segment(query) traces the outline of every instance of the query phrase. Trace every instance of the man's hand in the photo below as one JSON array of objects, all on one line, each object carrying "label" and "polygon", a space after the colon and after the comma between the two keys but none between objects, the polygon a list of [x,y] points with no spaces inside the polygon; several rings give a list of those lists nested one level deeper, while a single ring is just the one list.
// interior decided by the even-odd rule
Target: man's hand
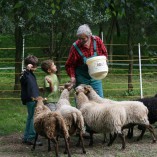
[{"label": "man's hand", "polygon": [[76,83],[76,78],[75,77],[71,77],[71,82],[74,86]]}]

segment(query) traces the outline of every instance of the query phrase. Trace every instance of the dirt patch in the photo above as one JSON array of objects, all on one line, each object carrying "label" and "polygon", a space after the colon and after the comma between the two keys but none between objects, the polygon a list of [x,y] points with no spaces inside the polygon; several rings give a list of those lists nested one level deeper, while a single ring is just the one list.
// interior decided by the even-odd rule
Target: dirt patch
[{"label": "dirt patch", "polygon": [[[144,136],[143,140],[138,142],[136,140],[136,135],[140,133],[137,131],[134,132],[136,133],[134,138],[130,140],[126,139],[126,149],[122,151],[121,148],[121,142],[118,137],[111,147],[107,147],[106,144],[102,144],[103,138],[103,136],[99,134],[95,135],[94,136],[94,146],[89,148],[88,143],[89,145],[89,140],[86,139],[84,140],[87,153],[82,155],[82,151],[81,147],[76,147],[75,145],[77,141],[77,137],[72,137],[71,142],[70,149],[72,156],[73,157],[156,157],[157,155],[157,144],[152,144],[152,139],[150,133],[146,133]],[[37,146],[35,150],[32,153],[31,148],[33,146],[28,146],[21,143],[21,139],[22,135],[16,133],[16,134],[5,136],[0,137],[0,157],[54,157],[54,150],[52,147],[52,151],[50,152],[47,151],[47,140],[41,136],[40,139],[43,143],[43,146]],[[59,153],[61,157],[67,157],[67,155],[63,154],[64,150],[64,142],[62,138],[60,138],[59,141]]]}]

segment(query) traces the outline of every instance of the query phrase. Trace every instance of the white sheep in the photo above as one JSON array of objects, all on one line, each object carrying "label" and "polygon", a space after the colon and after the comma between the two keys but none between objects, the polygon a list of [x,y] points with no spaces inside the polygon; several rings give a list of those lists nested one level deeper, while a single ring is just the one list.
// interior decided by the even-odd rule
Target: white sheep
[{"label": "white sheep", "polygon": [[[122,149],[125,149],[125,138],[122,131],[123,126],[124,126],[130,123],[131,120],[129,116],[130,116],[128,112],[127,113],[125,107],[118,105],[114,103],[110,103],[110,105],[103,105],[102,103],[98,103],[94,101],[90,101],[86,95],[84,94],[84,90],[82,90],[81,86],[78,86],[76,89],[77,94],[76,97],[78,107],[81,111],[84,117],[85,123],[93,130],[99,133],[104,133],[102,134],[109,133],[110,133],[110,141],[107,145],[111,145],[115,139],[117,135],[118,134],[122,140]],[[149,125],[148,117],[147,116],[148,110],[145,108],[143,108],[140,115],[136,119],[132,118],[135,123],[139,123],[145,125]],[[135,112],[134,110],[134,114],[136,114]]]},{"label": "white sheep", "polygon": [[75,133],[79,133],[79,137],[81,141],[82,147],[83,154],[84,153],[86,153],[85,149],[82,135],[84,128],[84,120],[81,112],[75,107],[71,106],[69,97],[70,95],[70,91],[68,91],[72,89],[65,86],[65,88],[62,92],[60,96],[59,100],[56,105],[57,108],[56,111],[61,113],[61,114],[64,118],[66,125],[66,126],[68,130],[70,135],[73,135]]},{"label": "white sheep", "polygon": [[[124,109],[125,108],[114,105],[106,106],[99,103],[97,103],[93,101],[89,101],[88,97],[84,94],[84,92],[77,87],[76,90],[76,98],[77,106],[80,110],[82,113],[86,124],[94,131],[98,133],[102,133],[104,134],[109,133],[114,136],[112,137],[111,135],[111,139],[108,145],[111,145],[115,139],[117,135],[118,134],[122,141],[122,149],[126,148],[125,147],[125,138],[122,132],[122,127],[125,123],[126,119],[126,114]],[[91,145],[93,144],[92,141],[90,141]]]},{"label": "white sheep", "polygon": [[34,150],[35,149],[36,141],[39,135],[46,137],[48,140],[49,145],[48,146],[48,151],[50,151],[50,141],[52,141],[55,145],[55,149],[56,157],[58,157],[58,142],[57,140],[58,136],[63,135],[65,142],[66,148],[68,153],[68,157],[72,157],[71,156],[69,149],[69,142],[68,144],[69,135],[68,131],[66,128],[66,126],[63,118],[60,113],[55,112],[51,112],[51,111],[48,107],[44,105],[42,97],[37,97],[36,100],[37,102],[34,115],[34,125],[36,133],[36,136],[34,144],[32,150]]},{"label": "white sheep", "polygon": [[[84,88],[85,92],[89,99],[90,100],[100,103],[104,104],[105,105],[115,104],[119,106],[123,106],[125,109],[127,116],[127,120],[128,126],[131,124],[140,124],[142,117],[144,117],[146,112],[147,116],[148,116],[148,110],[146,106],[141,102],[137,101],[116,101],[100,97],[93,88],[89,85],[80,85],[79,89],[80,88]],[[143,125],[151,132],[153,139],[153,143],[157,142],[156,141],[156,140],[153,128],[151,125]],[[127,128],[127,125],[122,128]]]},{"label": "white sheep", "polygon": [[[143,103],[148,109],[149,110],[148,117],[150,124],[155,124],[153,123],[157,122],[157,95],[156,95],[152,97],[148,97],[135,100],[138,101],[139,101]],[[139,136],[137,140],[143,139],[142,138],[145,132],[146,128],[144,126],[140,126],[139,124],[138,129],[142,130],[141,131],[141,134]],[[127,136],[128,138],[132,138],[133,136],[133,131],[134,125],[133,125],[129,128]]]}]

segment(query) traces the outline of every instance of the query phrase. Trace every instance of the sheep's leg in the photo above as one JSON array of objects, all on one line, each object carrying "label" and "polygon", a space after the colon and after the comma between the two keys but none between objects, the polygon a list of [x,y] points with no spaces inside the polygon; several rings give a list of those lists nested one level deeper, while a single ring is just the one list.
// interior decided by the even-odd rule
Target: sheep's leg
[{"label": "sheep's leg", "polygon": [[90,132],[90,141],[89,146],[93,146],[93,132]]},{"label": "sheep's leg", "polygon": [[50,139],[48,137],[48,152],[51,151]]},{"label": "sheep's leg", "polygon": [[133,132],[134,126],[132,126],[128,129],[127,138],[131,139],[133,136]]},{"label": "sheep's leg", "polygon": [[131,139],[133,136],[133,131],[135,124],[130,123],[122,127],[122,131],[123,130],[127,128],[130,128],[128,129],[127,138]]},{"label": "sheep's leg", "polygon": [[152,143],[156,143],[156,139],[153,127],[150,125],[146,125],[146,127],[150,132],[152,135],[153,139]]},{"label": "sheep's leg", "polygon": [[76,144],[77,148],[78,147],[80,146],[80,142],[81,140],[79,136],[77,143]]},{"label": "sheep's leg", "polygon": [[34,143],[32,149],[31,148],[32,151],[35,150],[36,144],[37,138],[38,140],[38,133],[36,133]]},{"label": "sheep's leg", "polygon": [[138,129],[141,130],[142,130],[141,133],[137,139],[137,141],[142,140],[144,134],[146,130],[146,127],[141,125],[138,125]]},{"label": "sheep's leg", "polygon": [[111,146],[116,138],[117,136],[117,134],[115,132],[113,136],[112,135],[110,132],[110,140],[107,146]]},{"label": "sheep's leg", "polygon": [[105,132],[104,135],[103,143],[104,145],[107,141],[107,136]]},{"label": "sheep's leg", "polygon": [[[70,143],[70,137],[68,137],[67,142],[69,145]],[[65,147],[64,155],[65,154],[67,154],[67,147]],[[65,144],[66,146],[66,142],[65,140]]]},{"label": "sheep's leg", "polygon": [[57,135],[56,140],[59,141],[59,135]]},{"label": "sheep's leg", "polygon": [[54,144],[56,157],[59,157],[58,152],[58,141],[54,138],[50,140],[54,143]]},{"label": "sheep's leg", "polygon": [[120,149],[124,150],[126,146],[125,139],[125,137],[123,133],[120,133],[118,134],[122,141],[122,148]]},{"label": "sheep's leg", "polygon": [[71,157],[69,146],[70,140],[70,136],[68,139],[64,136],[65,143],[66,149],[64,152],[64,154],[68,154],[68,157]]},{"label": "sheep's leg", "polygon": [[86,154],[86,152],[83,139],[82,132],[81,130],[79,133],[79,139],[81,140],[82,148],[83,153]]}]

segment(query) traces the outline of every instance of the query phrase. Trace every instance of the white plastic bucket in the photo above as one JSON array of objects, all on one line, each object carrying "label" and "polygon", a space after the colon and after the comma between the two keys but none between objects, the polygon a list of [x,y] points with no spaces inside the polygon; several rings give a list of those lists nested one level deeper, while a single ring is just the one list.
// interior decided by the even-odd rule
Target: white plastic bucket
[{"label": "white plastic bucket", "polygon": [[108,73],[108,67],[106,61],[106,57],[104,56],[94,56],[96,57],[92,57],[88,59],[87,60],[86,62],[88,66],[88,71],[90,76],[95,79],[98,80],[100,80],[106,77]]}]

